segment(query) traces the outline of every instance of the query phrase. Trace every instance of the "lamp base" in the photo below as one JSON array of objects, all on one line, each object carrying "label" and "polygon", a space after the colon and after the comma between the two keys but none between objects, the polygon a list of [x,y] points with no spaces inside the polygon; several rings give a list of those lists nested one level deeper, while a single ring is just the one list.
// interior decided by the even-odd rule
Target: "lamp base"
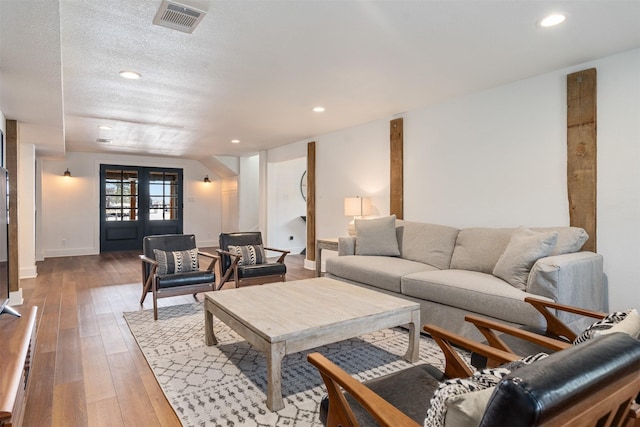
[{"label": "lamp base", "polygon": [[355,218],[349,222],[348,227],[348,235],[353,237],[356,236],[355,222]]}]

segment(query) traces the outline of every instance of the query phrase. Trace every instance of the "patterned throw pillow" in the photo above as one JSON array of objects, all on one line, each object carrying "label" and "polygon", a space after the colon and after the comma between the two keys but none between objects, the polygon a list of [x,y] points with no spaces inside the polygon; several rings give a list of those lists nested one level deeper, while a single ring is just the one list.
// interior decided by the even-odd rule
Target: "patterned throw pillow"
[{"label": "patterned throw pillow", "polygon": [[594,323],[583,331],[573,342],[574,345],[582,343],[600,335],[602,332],[612,328],[615,325],[623,321],[632,310],[628,310],[624,312],[614,312],[608,315],[604,318]]},{"label": "patterned throw pillow", "polygon": [[228,245],[228,252],[233,254],[242,255],[237,265],[256,265],[265,263],[266,258],[263,245],[252,245],[240,246]]},{"label": "patterned throw pillow", "polygon": [[[502,379],[502,378],[521,366],[530,364],[548,356],[546,353],[539,353],[499,367],[475,372],[472,376],[468,378],[447,380],[440,384],[438,389],[431,400],[429,408],[424,423],[424,427],[438,427],[447,426],[447,419],[446,419],[449,401],[459,396],[468,394],[476,398],[478,392],[486,389],[495,387]],[[481,418],[485,410],[481,405],[482,413],[474,414],[466,414],[472,418]],[[486,395],[487,401],[490,394]]]},{"label": "patterned throw pillow", "polygon": [[184,272],[196,271],[199,269],[198,252],[198,248],[188,250],[169,252],[154,249],[155,258],[158,263],[157,274],[160,275],[172,274]]}]

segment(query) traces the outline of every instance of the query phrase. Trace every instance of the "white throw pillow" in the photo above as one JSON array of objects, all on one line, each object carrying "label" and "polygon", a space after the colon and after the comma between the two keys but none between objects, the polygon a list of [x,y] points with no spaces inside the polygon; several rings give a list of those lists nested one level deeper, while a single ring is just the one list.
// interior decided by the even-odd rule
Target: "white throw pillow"
[{"label": "white throw pillow", "polygon": [[356,255],[400,256],[398,241],[396,234],[396,216],[392,215],[387,217],[372,219],[355,219],[356,237],[356,247],[355,251]]},{"label": "white throw pillow", "polygon": [[629,311],[624,319],[618,323],[613,325],[611,328],[601,331],[600,334],[609,334],[617,332],[622,332],[627,334],[634,338],[640,338],[640,315],[636,309],[631,309],[633,310]]},{"label": "white throw pillow", "polygon": [[495,266],[493,271],[493,275],[502,279],[518,289],[525,291],[527,286],[527,280],[531,269],[537,260],[550,255],[556,244],[558,236],[557,232],[538,233],[527,229],[523,229],[512,236],[507,247]]}]

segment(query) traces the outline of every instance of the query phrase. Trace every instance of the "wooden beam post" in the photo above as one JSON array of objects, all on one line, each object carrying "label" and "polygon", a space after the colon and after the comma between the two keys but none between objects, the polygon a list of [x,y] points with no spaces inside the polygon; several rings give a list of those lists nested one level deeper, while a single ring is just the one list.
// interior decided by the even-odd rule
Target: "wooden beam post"
[{"label": "wooden beam post", "polygon": [[19,148],[18,139],[18,124],[16,120],[6,120],[6,160],[5,164],[8,171],[9,187],[9,223],[8,228],[9,250],[8,257],[9,287],[10,291],[14,292],[19,290],[19,276],[18,225],[19,221],[18,214],[18,152]]},{"label": "wooden beam post", "polygon": [[316,143],[315,141],[307,143],[307,211],[306,232],[307,230],[306,256],[309,261],[315,261],[316,255],[316,212],[315,208],[316,178]]},{"label": "wooden beam post", "polygon": [[398,219],[403,219],[403,119],[399,118],[390,121],[390,214],[395,214]]},{"label": "wooden beam post", "polygon": [[570,225],[584,228],[590,237],[582,248],[596,253],[597,247],[597,130],[596,69],[592,68],[567,75],[567,178]]}]

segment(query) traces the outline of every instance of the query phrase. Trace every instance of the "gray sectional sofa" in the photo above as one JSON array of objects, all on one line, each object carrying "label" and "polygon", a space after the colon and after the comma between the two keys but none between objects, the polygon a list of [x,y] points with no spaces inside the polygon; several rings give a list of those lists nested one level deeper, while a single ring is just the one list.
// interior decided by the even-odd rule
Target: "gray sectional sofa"
[{"label": "gray sectional sofa", "polygon": [[[542,326],[542,317],[524,301],[524,297],[531,296],[600,311],[607,311],[604,303],[603,258],[599,254],[580,250],[588,236],[583,229],[574,227],[526,228],[471,228],[459,229],[443,225],[397,220],[392,217],[356,221],[356,237],[339,238],[339,256],[327,259],[326,274],[330,277],[387,293],[394,294],[421,304],[421,323],[432,323],[474,339],[481,337],[475,328],[464,321],[465,314],[475,314],[515,325]],[[586,325],[568,313],[559,313],[560,318],[578,331]]]}]

